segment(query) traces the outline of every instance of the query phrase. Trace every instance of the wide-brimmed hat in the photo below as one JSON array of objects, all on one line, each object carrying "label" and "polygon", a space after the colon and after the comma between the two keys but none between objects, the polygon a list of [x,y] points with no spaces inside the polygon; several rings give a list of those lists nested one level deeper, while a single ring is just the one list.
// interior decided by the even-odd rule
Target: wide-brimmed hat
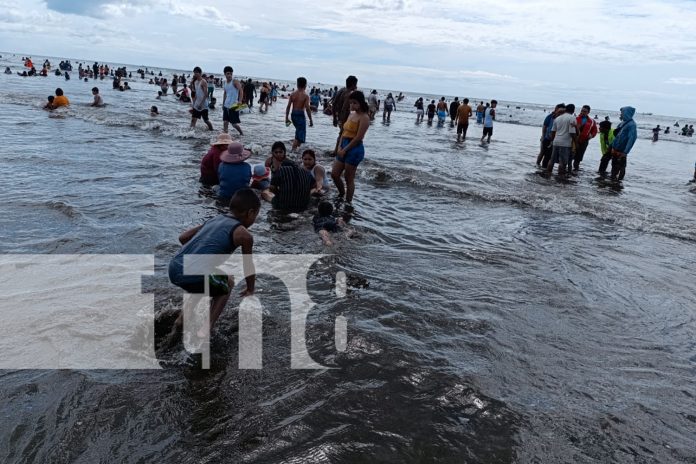
[{"label": "wide-brimmed hat", "polygon": [[217,137],[215,141],[211,143],[212,146],[219,145],[228,145],[234,142],[233,138],[228,134],[226,133],[222,133],[217,136]]},{"label": "wide-brimmed hat", "polygon": [[228,150],[222,153],[220,157],[221,161],[228,163],[239,163],[244,161],[251,156],[251,151],[244,149],[242,143],[232,141],[228,146]]}]

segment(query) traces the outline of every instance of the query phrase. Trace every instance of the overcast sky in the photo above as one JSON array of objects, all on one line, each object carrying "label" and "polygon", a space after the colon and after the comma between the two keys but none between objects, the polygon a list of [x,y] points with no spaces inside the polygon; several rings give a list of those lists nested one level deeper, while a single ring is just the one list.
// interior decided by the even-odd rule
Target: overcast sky
[{"label": "overcast sky", "polygon": [[608,110],[631,104],[639,111],[696,118],[696,1],[566,1],[352,0],[321,2],[306,0],[273,1],[171,0],[90,1],[74,0],[0,0],[0,49],[13,52],[188,69],[199,64],[206,72],[220,73],[230,63],[238,74],[285,79],[304,75],[312,82],[341,84],[349,73],[357,75],[361,87],[553,104],[563,100]]}]

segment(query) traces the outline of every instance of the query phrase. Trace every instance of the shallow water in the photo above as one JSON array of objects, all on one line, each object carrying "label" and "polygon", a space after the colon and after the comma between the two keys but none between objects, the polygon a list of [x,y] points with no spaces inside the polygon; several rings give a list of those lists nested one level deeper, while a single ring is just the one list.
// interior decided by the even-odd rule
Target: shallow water
[{"label": "shallow water", "polygon": [[[544,107],[503,102],[491,145],[479,145],[480,125],[470,124],[468,141],[457,145],[453,128],[414,124],[411,94],[386,126],[377,119],[366,136],[366,160],[359,168],[353,225],[360,235],[352,239],[338,238],[336,248],[307,276],[310,295],[319,308],[310,318],[308,347],[315,360],[338,369],[307,371],[289,369],[288,295],[273,278],[263,275],[257,285],[264,308],[264,369],[259,371],[237,369],[236,301],[231,303],[213,340],[210,372],[188,367],[175,352],[162,353],[164,371],[52,370],[0,371],[0,459],[4,462],[247,462],[691,462],[696,460],[696,345],[695,295],[696,190],[687,181],[692,177],[696,151],[691,140],[677,136],[652,144],[647,130],[655,124],[671,124],[675,118],[637,115],[641,135],[631,155],[622,189],[596,180],[599,144],[591,142],[580,174],[566,181],[539,176],[534,164]],[[132,92],[112,92],[109,81],[85,82],[0,75],[0,125],[4,133],[0,169],[0,246],[3,253],[156,254],[156,275],[144,281],[144,291],[153,293],[163,320],[182,298],[166,277],[166,264],[177,249],[178,232],[218,213],[214,200],[199,190],[197,165],[212,135],[201,128],[188,130],[187,106],[154,98],[157,89],[133,78]],[[254,228],[256,253],[325,253],[311,226],[308,216],[280,225],[265,205]],[[242,114],[243,142],[254,150],[254,161],[265,159],[274,140],[290,141],[293,131],[283,125],[284,101],[280,100],[267,114]],[[328,118],[317,114],[306,145],[324,154],[333,148],[336,133]],[[59,85],[73,104],[52,118],[40,106]],[[332,324],[337,314],[348,317],[348,350],[335,351]],[[345,298],[336,298],[333,288],[336,271],[347,273],[349,290]],[[97,84],[108,106],[100,110],[86,107]],[[156,103],[163,116],[151,119],[148,109]],[[221,110],[212,119],[217,130],[221,125]]]}]

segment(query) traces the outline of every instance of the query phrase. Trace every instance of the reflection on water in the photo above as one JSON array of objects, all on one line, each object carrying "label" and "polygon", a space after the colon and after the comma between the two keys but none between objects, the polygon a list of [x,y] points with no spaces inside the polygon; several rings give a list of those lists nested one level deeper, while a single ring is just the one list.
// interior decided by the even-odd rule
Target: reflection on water
[{"label": "reflection on water", "polygon": [[[338,240],[332,254],[308,274],[308,286],[316,308],[310,316],[308,349],[318,362],[339,368],[322,371],[290,371],[289,299],[278,280],[262,275],[257,285],[264,310],[264,370],[237,370],[236,298],[222,317],[214,340],[210,372],[195,369],[195,360],[176,348],[161,350],[162,371],[2,371],[0,406],[3,418],[0,453],[3,462],[158,462],[169,458],[189,462],[672,462],[696,460],[693,376],[696,359],[693,276],[696,199],[689,184],[696,152],[692,144],[666,140],[652,145],[644,132],[631,155],[622,189],[596,179],[600,148],[591,142],[580,175],[565,181],[538,175],[535,165],[542,106],[501,108],[501,115],[518,124],[497,124],[491,145],[479,144],[480,128],[472,122],[466,141],[457,145],[455,129],[415,124],[409,95],[388,126],[375,122],[366,137],[366,160],[359,168],[353,223],[359,237]],[[156,276],[144,280],[144,292],[154,293],[159,317],[167,325],[182,296],[167,280],[165,270],[180,231],[217,213],[216,201],[198,186],[198,163],[213,134],[188,128],[187,107],[166,99],[155,102],[156,89],[134,79],[131,92],[112,92],[108,82],[100,83],[107,108],[86,108],[93,82],[2,75],[0,79],[0,123],[6,129],[0,161],[0,244],[4,253],[140,253],[156,255]],[[311,226],[311,212],[282,220],[264,207],[254,230],[256,250],[266,253],[325,253]],[[242,114],[243,142],[254,151],[253,162],[264,160],[274,140],[290,141],[294,131],[284,126],[282,99],[266,114]],[[328,167],[336,133],[328,119],[319,115],[306,140]],[[39,106],[60,85],[73,103],[61,118],[50,118]],[[335,351],[332,323],[339,314],[348,317],[349,338],[345,353]],[[348,289],[340,298],[334,290],[336,272],[346,272]],[[155,103],[163,114],[154,120],[148,112]],[[222,125],[219,111],[211,118],[217,129]],[[638,121],[642,129],[661,119]]]}]

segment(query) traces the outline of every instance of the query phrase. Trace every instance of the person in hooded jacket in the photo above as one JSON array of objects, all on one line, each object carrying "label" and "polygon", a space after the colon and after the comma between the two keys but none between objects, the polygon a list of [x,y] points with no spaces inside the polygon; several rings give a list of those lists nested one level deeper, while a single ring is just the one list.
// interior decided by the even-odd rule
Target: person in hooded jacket
[{"label": "person in hooded jacket", "polygon": [[615,138],[611,144],[612,162],[611,179],[620,181],[624,178],[627,161],[627,156],[630,152],[637,138],[637,128],[636,123],[633,119],[636,109],[630,106],[620,108],[621,122],[614,131]]}]

